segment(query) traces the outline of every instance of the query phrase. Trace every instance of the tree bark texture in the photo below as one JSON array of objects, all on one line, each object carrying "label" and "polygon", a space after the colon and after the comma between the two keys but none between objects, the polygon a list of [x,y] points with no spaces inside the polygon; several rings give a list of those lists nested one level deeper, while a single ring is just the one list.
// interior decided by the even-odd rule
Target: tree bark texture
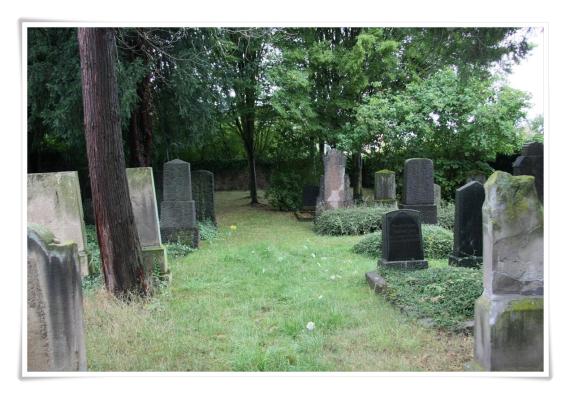
[{"label": "tree bark texture", "polygon": [[116,44],[113,30],[105,28],[78,28],[78,34],[82,79],[85,137],[96,227],[106,288],[115,295],[123,298],[131,294],[147,295],[150,291],[149,275],[145,275],[142,258],[142,253],[129,196],[120,124],[118,93],[116,74]]}]

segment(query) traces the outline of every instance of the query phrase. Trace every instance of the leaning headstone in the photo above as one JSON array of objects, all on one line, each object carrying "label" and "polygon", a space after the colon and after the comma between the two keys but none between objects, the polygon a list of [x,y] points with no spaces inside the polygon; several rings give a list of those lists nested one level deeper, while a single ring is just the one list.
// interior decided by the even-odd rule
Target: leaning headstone
[{"label": "leaning headstone", "polygon": [[198,221],[210,221],[214,224],[216,224],[214,201],[214,175],[212,172],[205,170],[199,170],[191,172],[192,193],[196,206],[196,217]]},{"label": "leaning headstone", "polygon": [[379,202],[392,204],[395,203],[396,197],[396,193],[395,172],[388,170],[379,170],[374,175],[374,199]]},{"label": "leaning headstone", "polygon": [[27,222],[42,225],[51,231],[61,242],[72,241],[77,243],[81,275],[85,276],[89,273],[88,264],[88,257],[86,251],[86,238],[82,204],[77,171],[67,172],[44,173],[28,174],[27,181]]},{"label": "leaning headstone", "polygon": [[126,168],[129,191],[136,227],[141,245],[145,269],[153,270],[157,269],[161,276],[166,277],[169,275],[167,260],[166,249],[162,244],[160,230],[155,188],[152,169],[151,167]]},{"label": "leaning headstone", "polygon": [[515,161],[513,164],[513,175],[530,175],[535,177],[535,185],[539,199],[543,203],[543,165],[544,161],[543,154],[543,144],[538,142],[531,142],[523,146],[522,153]]},{"label": "leaning headstone", "polygon": [[193,247],[197,247],[199,243],[199,232],[196,218],[195,207],[195,203],[192,199],[192,194],[191,173],[190,164],[178,159],[164,163],[163,174],[163,200],[161,204],[160,223],[160,229],[163,240],[168,242],[188,244]]},{"label": "leaning headstone", "polygon": [[428,263],[424,258],[422,231],[419,211],[411,210],[395,210],[385,214],[382,227],[382,258],[379,260],[378,265],[392,268],[407,269],[419,269],[428,267]]},{"label": "leaning headstone", "polygon": [[483,278],[484,292],[475,305],[475,362],[487,371],[543,371],[543,209],[537,195],[533,176],[514,176],[497,170],[489,179],[485,185],[486,198],[483,207]]},{"label": "leaning headstone", "polygon": [[31,372],[36,371],[87,371],[84,331],[82,289],[77,246],[75,242],[57,242],[53,234],[45,227],[35,224],[29,224],[27,234],[27,370]]},{"label": "leaning headstone", "polygon": [[332,149],[324,156],[324,169],[323,200],[325,209],[335,209],[345,207],[347,198],[345,190],[346,186],[345,173],[346,157],[342,152],[336,149]]},{"label": "leaning headstone", "polygon": [[429,224],[437,224],[437,208],[434,202],[434,188],[433,165],[432,159],[420,158],[405,160],[402,200],[399,206],[402,209],[416,210],[420,212],[422,223]]},{"label": "leaning headstone", "polygon": [[485,191],[483,185],[475,181],[473,181],[456,190],[455,203],[454,240],[453,252],[449,257],[449,265],[470,267],[479,266],[482,262],[483,249],[482,218],[482,208],[485,198]]},{"label": "leaning headstone", "polygon": [[441,186],[437,184],[434,184],[434,203],[436,206],[438,212],[439,214],[439,211],[441,203]]}]

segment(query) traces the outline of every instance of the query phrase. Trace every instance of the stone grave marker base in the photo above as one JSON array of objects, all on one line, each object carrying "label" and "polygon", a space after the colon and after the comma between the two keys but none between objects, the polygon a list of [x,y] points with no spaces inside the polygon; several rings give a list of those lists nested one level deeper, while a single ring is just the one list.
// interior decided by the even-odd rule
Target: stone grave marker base
[{"label": "stone grave marker base", "polygon": [[423,269],[428,268],[428,260],[412,260],[392,261],[388,261],[385,259],[381,259],[377,262],[379,267],[383,267],[399,269],[406,270],[412,270]]},{"label": "stone grave marker base", "polygon": [[161,228],[161,235],[164,241],[172,243],[179,243],[189,245],[194,248],[198,248],[200,240],[199,227],[194,227],[192,228]]},{"label": "stone grave marker base", "polygon": [[483,294],[475,303],[475,360],[485,371],[543,371],[543,298],[534,296],[510,295],[502,295],[491,298]]},{"label": "stone grave marker base", "polygon": [[373,271],[368,271],[370,272],[365,273],[365,277],[370,287],[370,288],[374,290],[374,293],[379,294],[385,289],[387,285],[385,279],[380,276],[377,272]]}]

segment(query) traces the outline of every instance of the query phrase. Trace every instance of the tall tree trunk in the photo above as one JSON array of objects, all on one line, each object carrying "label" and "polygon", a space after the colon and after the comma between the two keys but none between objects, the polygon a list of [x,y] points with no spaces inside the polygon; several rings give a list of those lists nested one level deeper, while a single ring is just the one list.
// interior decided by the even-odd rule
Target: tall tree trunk
[{"label": "tall tree trunk", "polygon": [[144,271],[141,248],[129,196],[121,134],[117,81],[115,72],[116,60],[116,44],[113,30],[105,28],[78,28],[78,38],[81,66],[86,146],[97,234],[99,243],[104,277],[107,289],[118,297],[125,297],[132,293],[144,295],[150,293],[150,285]]},{"label": "tall tree trunk", "polygon": [[353,153],[353,173],[352,180],[353,192],[353,196],[355,200],[361,200],[363,195],[362,192],[362,155],[360,151]]},{"label": "tall tree trunk", "polygon": [[250,202],[251,205],[258,204],[256,167],[255,160],[256,156],[255,149],[255,127],[254,120],[246,117],[243,124],[244,134],[245,139],[244,142],[244,146],[246,151],[248,163],[249,178]]}]

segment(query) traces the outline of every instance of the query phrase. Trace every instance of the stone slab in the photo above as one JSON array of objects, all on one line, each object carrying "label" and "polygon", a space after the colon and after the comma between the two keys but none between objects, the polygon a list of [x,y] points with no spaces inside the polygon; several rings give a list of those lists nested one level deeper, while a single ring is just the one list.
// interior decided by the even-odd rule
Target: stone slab
[{"label": "stone slab", "polygon": [[191,171],[192,181],[192,197],[195,202],[196,208],[196,217],[198,221],[210,221],[216,225],[214,190],[214,175],[212,172],[205,170],[197,170],[192,172]]},{"label": "stone slab", "polygon": [[327,209],[335,209],[344,207],[347,199],[345,190],[346,186],[345,179],[346,156],[340,151],[336,149],[332,149],[324,156],[324,190],[323,195],[324,207]]},{"label": "stone slab", "polygon": [[402,191],[402,203],[409,205],[434,205],[434,187],[433,164],[432,159],[422,158],[413,158],[405,160],[404,171],[404,175]]},{"label": "stone slab", "polygon": [[543,297],[529,297],[517,295],[507,295],[497,296],[493,298],[483,295],[477,301],[475,305],[475,361],[484,369],[488,371],[542,371],[544,365],[543,360],[544,334],[543,336],[544,322]]},{"label": "stone slab", "polygon": [[374,199],[378,201],[389,200],[395,200],[396,194],[395,172],[388,170],[379,170],[374,175]]},{"label": "stone slab", "polygon": [[400,268],[421,268],[428,265],[424,260],[423,240],[420,217],[419,211],[409,210],[396,210],[385,214],[382,226],[382,258],[379,262],[383,265]]},{"label": "stone slab", "polygon": [[483,256],[475,256],[461,257],[450,255],[448,258],[448,263],[450,266],[465,267],[476,268],[480,268],[483,262]]},{"label": "stone slab", "polygon": [[140,242],[142,247],[161,246],[161,241],[160,228],[155,188],[152,169],[151,167],[141,167],[137,168],[126,168],[129,193],[138,234]]},{"label": "stone slab", "polygon": [[82,277],[88,274],[88,259],[86,251],[86,237],[82,203],[78,175],[76,171],[68,172],[44,173],[27,174],[27,222],[42,225],[51,231],[60,242],[72,241],[77,244]]},{"label": "stone slab", "polygon": [[[450,265],[458,263],[451,258],[469,257],[478,258],[482,257],[483,251],[483,235],[482,230],[483,226],[482,219],[482,208],[485,198],[485,191],[483,185],[475,181],[468,183],[456,190],[455,199],[454,243],[452,256],[450,256]],[[472,261],[466,260],[465,264]]]},{"label": "stone slab", "polygon": [[377,272],[373,271],[370,271],[365,273],[365,278],[371,289],[373,289],[374,293],[379,294],[383,292],[387,285],[385,279],[380,276]]},{"label": "stone slab", "polygon": [[378,267],[384,267],[396,269],[407,270],[415,270],[428,268],[428,260],[415,260],[393,261],[389,261],[381,258],[378,262]]},{"label": "stone slab", "polygon": [[77,251],[77,244],[73,242],[57,243],[52,233],[41,225],[29,224],[27,235],[27,371],[87,371],[87,366],[84,331],[81,273]]},{"label": "stone slab", "polygon": [[191,172],[191,168],[189,163],[176,158],[174,160],[167,162],[163,165],[163,201],[190,201],[193,199],[192,195]]}]

